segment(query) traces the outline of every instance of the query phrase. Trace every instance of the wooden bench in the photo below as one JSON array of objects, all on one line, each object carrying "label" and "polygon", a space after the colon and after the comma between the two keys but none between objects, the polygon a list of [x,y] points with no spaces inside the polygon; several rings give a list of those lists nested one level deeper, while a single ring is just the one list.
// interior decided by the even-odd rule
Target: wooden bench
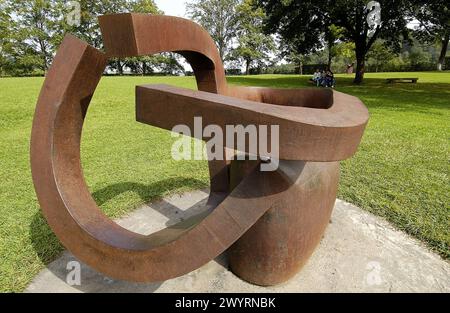
[{"label": "wooden bench", "polygon": [[397,82],[404,83],[417,83],[418,79],[419,78],[387,78],[386,81],[388,83],[393,83]]}]

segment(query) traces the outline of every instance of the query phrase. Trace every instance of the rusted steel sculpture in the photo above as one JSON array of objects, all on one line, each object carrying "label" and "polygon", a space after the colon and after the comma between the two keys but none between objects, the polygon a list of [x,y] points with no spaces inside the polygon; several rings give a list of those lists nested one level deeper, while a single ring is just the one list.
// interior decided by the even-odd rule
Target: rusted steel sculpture
[{"label": "rusted steel sculpture", "polygon": [[[331,90],[319,89],[302,89],[294,90],[227,86],[223,66],[213,41],[205,30],[191,21],[174,17],[140,14],[117,14],[99,17],[106,54],[69,35],[64,40],[47,75],[38,101],[33,124],[31,147],[31,163],[34,183],[40,205],[50,226],[68,250],[84,262],[103,273],[114,278],[136,281],[161,281],[187,273],[199,267],[228,249],[230,265],[233,272],[245,280],[260,285],[272,285],[285,281],[295,274],[306,261],[323,236],[336,198],[339,172],[339,161],[351,157],[357,149],[368,119],[367,109],[357,98]],[[204,124],[280,125],[280,161],[277,171],[263,172],[257,165],[262,161],[209,161],[211,191],[207,211],[186,221],[147,236],[134,233],[119,226],[104,215],[91,196],[84,179],[80,162],[80,140],[83,122],[91,99],[109,58],[149,55],[167,51],[176,52],[184,56],[193,68],[200,92],[163,85],[138,86],[136,90],[136,115],[137,121],[170,130],[176,124],[192,125],[194,116],[202,116]],[[223,147],[233,151],[236,147]]]}]

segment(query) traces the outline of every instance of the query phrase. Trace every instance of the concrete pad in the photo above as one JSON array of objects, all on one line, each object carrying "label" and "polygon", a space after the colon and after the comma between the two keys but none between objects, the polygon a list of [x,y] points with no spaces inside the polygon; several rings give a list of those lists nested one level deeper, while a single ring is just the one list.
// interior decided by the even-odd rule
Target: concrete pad
[{"label": "concrete pad", "polygon": [[[346,202],[337,199],[330,224],[321,243],[305,267],[289,281],[281,285],[272,287],[261,287],[252,285],[241,280],[228,270],[226,256],[223,255],[194,271],[181,277],[158,283],[136,283],[114,280],[102,275],[82,263],[80,269],[81,284],[72,286],[65,282],[67,278],[75,278],[71,261],[77,261],[68,251],[41,272],[27,288],[25,292],[450,292],[450,264],[429,250],[421,243],[407,235],[393,228],[389,223]],[[148,234],[180,221],[204,210],[207,195],[206,191],[196,191],[191,193],[171,197],[143,207],[116,222],[128,229],[143,234]]]}]

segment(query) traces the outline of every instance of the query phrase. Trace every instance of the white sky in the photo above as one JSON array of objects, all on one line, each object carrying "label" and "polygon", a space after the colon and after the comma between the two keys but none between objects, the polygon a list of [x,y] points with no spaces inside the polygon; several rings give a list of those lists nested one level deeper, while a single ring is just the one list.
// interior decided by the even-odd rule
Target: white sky
[{"label": "white sky", "polygon": [[174,16],[183,17],[185,16],[185,2],[188,0],[155,0],[155,2],[160,10],[164,11],[165,15],[170,15]]}]

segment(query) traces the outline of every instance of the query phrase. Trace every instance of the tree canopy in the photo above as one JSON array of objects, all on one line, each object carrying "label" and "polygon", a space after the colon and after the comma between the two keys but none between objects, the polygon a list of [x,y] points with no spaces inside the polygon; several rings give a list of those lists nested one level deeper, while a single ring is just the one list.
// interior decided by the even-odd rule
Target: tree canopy
[{"label": "tree canopy", "polygon": [[[247,74],[273,71],[283,68],[289,72],[302,73],[304,66],[307,73],[312,68],[334,67],[341,71],[356,61],[355,83],[362,82],[365,70],[390,70],[432,69],[434,61],[440,71],[445,63],[450,33],[448,4],[441,0],[277,0],[187,0],[187,16],[200,24],[210,33],[218,48],[219,54],[230,73],[240,73],[243,66]],[[162,14],[153,0],[80,0],[76,1],[54,0],[0,0],[0,76],[41,75],[48,70],[57,49],[66,33],[71,33],[99,49],[103,48],[97,17],[102,14],[132,12]],[[107,72],[121,74],[128,72],[145,75],[157,72],[165,74],[179,74],[185,72],[177,54],[164,53],[159,55],[110,60]],[[408,21],[413,21],[419,25],[414,31],[407,28]]]},{"label": "tree canopy", "polygon": [[418,39],[426,43],[432,43],[437,41],[441,44],[441,49],[437,65],[437,70],[442,70],[450,38],[450,16],[449,3],[441,0],[418,0],[412,8],[412,15],[419,21],[420,25],[415,33]]},{"label": "tree canopy", "polygon": [[232,43],[235,38],[238,27],[238,18],[236,12],[236,8],[239,3],[239,0],[191,0],[193,1],[186,3],[187,13],[189,17],[204,27],[209,33],[217,45],[221,59],[224,61],[227,59],[232,48]]},{"label": "tree canopy", "polygon": [[272,37],[263,33],[263,21],[265,17],[265,14],[262,8],[255,7],[256,0],[245,0],[237,6],[236,10],[238,25],[236,34],[237,38],[237,47],[232,50],[232,58],[237,59],[242,59],[245,64],[245,72],[248,76],[251,66],[256,63],[257,67],[263,63],[268,62],[272,54],[276,49],[274,41]]},{"label": "tree canopy", "polygon": [[[96,1],[82,0],[69,2],[62,0],[25,0],[21,1],[9,0],[0,0],[0,73],[12,75],[30,75],[44,73],[48,70],[54,55],[63,38],[66,33],[71,33],[95,47],[101,49],[103,44],[97,19],[98,15],[121,12],[132,12],[158,14],[164,13],[159,10],[153,0],[100,0]],[[156,70],[169,74],[179,73],[184,70],[171,53],[164,55],[111,60],[109,67],[117,72],[122,73],[125,66],[129,68],[134,72],[143,74],[150,73]]]},{"label": "tree canopy", "polygon": [[265,28],[268,33],[279,33],[284,41],[290,42],[298,52],[308,53],[323,46],[323,34],[329,32],[331,24],[341,29],[342,40],[354,42],[357,67],[354,83],[361,83],[364,77],[366,56],[377,38],[382,38],[391,46],[398,49],[400,35],[406,36],[407,10],[411,5],[411,1],[403,0],[379,0],[379,10],[380,24],[371,23],[372,19],[378,8],[374,1],[354,0],[324,0],[320,1],[312,0],[259,0],[259,5],[265,9],[267,16]]}]

